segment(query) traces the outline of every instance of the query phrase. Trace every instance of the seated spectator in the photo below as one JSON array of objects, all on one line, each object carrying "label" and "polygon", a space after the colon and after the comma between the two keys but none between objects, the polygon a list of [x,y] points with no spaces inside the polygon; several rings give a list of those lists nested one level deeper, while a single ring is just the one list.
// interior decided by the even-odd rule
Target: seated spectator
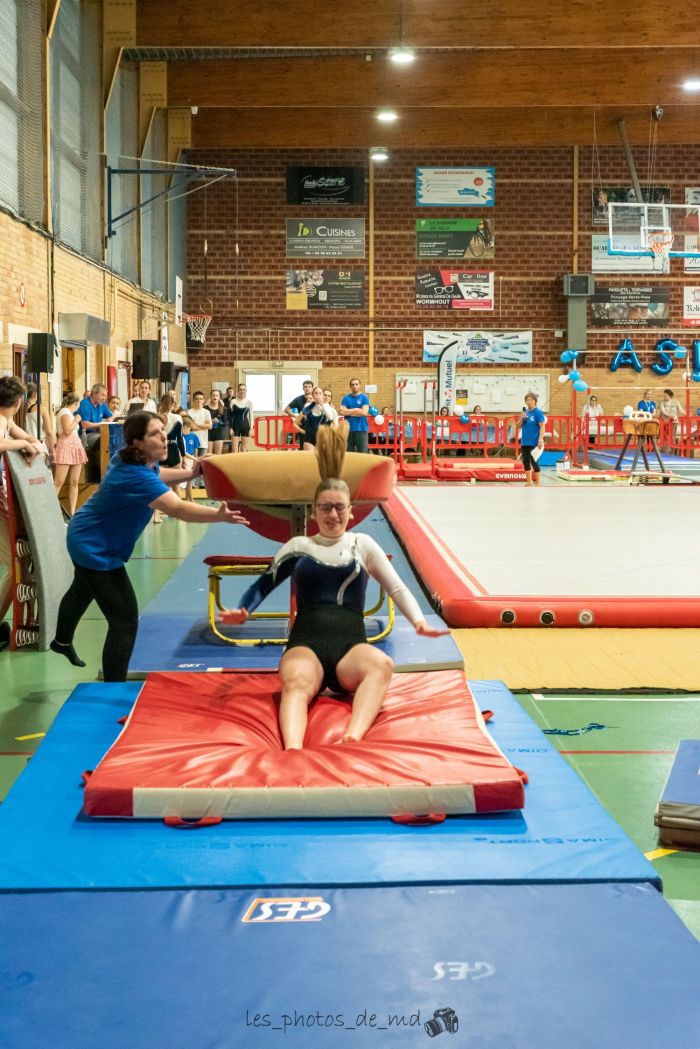
[{"label": "seated spectator", "polygon": [[88,480],[93,483],[99,483],[100,478],[99,463],[99,451],[100,429],[101,423],[112,419],[112,414],[106,403],[107,392],[105,385],[96,382],[91,388],[89,397],[82,398],[78,407],[78,414],[81,419],[79,433],[87,452],[88,462]]},{"label": "seated spectator", "polygon": [[151,396],[151,385],[149,381],[144,379],[139,381],[137,395],[130,398],[126,406],[126,410],[127,416],[131,411],[144,410],[156,414],[156,405],[155,401]]},{"label": "seated spectator", "polygon": [[125,413],[122,411],[121,400],[118,396],[114,395],[107,399],[107,405],[112,414],[114,422],[125,419]]}]

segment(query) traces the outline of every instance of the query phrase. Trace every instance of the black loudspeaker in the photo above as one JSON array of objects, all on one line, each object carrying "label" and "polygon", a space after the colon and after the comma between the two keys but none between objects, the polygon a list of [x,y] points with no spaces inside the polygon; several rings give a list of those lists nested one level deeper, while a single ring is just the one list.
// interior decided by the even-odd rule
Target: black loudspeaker
[{"label": "black loudspeaker", "polygon": [[159,373],[159,340],[132,340],[133,352],[132,379],[155,379]]},{"label": "black loudspeaker", "polygon": [[177,372],[176,365],[172,362],[161,362],[160,366],[159,377],[160,381],[166,383],[173,385],[177,382]]},{"label": "black loudspeaker", "polygon": [[51,333],[31,333],[28,337],[27,370],[29,374],[52,374],[54,369],[55,345],[55,336]]}]

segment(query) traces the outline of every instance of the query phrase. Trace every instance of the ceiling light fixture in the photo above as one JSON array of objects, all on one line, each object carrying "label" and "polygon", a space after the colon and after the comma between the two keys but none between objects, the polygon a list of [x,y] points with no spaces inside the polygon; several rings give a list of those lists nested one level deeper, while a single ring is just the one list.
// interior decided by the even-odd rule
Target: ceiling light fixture
[{"label": "ceiling light fixture", "polygon": [[389,160],[389,152],[386,146],[374,146],[370,148],[369,154],[370,160],[377,162],[383,162]]},{"label": "ceiling light fixture", "polygon": [[695,92],[700,91],[700,78],[694,77],[688,79],[684,82],[682,86],[685,91],[690,92]]},{"label": "ceiling light fixture", "polygon": [[390,59],[394,64],[403,66],[408,65],[414,62],[416,55],[415,50],[412,48],[402,46],[389,49],[388,54]]},{"label": "ceiling light fixture", "polygon": [[375,115],[377,120],[383,123],[388,124],[395,122],[398,118],[398,114],[393,110],[388,108],[379,110]]}]

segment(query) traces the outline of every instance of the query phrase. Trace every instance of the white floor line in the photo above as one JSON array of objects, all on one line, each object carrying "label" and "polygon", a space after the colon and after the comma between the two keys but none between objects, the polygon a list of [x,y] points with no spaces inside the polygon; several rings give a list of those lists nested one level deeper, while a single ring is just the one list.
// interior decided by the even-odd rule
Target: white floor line
[{"label": "white floor line", "polygon": [[622,696],[605,696],[591,695],[569,696],[530,694],[539,702],[594,702],[598,703],[603,702],[619,703],[626,702],[666,703],[675,702],[686,704],[700,702],[700,696],[691,695],[643,696],[626,695]]}]

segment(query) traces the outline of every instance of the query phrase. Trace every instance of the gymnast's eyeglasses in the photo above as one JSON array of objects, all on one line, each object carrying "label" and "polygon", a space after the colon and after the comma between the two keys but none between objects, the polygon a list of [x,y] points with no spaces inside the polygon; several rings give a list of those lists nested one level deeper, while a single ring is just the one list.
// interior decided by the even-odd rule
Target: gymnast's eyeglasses
[{"label": "gymnast's eyeglasses", "polygon": [[350,509],[350,504],[340,503],[322,502],[324,503],[316,503],[316,508],[325,514],[329,514],[335,510],[339,516],[340,515],[346,512]]}]

